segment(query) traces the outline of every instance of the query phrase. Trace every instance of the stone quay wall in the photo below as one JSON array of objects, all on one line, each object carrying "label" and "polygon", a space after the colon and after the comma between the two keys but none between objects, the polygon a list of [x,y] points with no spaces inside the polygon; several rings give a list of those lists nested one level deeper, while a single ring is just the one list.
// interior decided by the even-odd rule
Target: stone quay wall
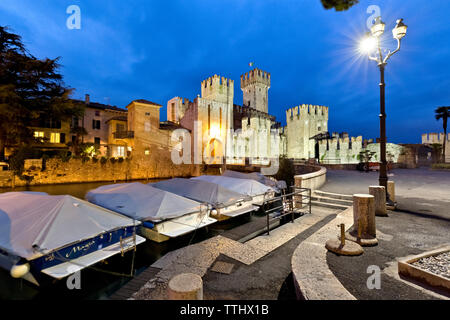
[{"label": "stone quay wall", "polygon": [[295,182],[296,187],[308,188],[314,190],[318,189],[323,186],[326,182],[326,175],[327,169],[323,167],[319,166],[306,166],[311,169],[306,171],[311,171],[313,172],[296,175],[294,176]]},{"label": "stone quay wall", "polygon": [[28,167],[23,173],[22,177],[14,176],[11,171],[2,171],[0,175],[0,187],[7,187],[33,185],[73,183],[93,182],[112,181],[112,182],[144,179],[182,177],[188,177],[200,174],[201,170],[199,166],[186,164],[178,165],[173,164],[169,156],[168,160],[164,158],[158,160],[148,157],[149,158],[114,160],[109,159],[101,161],[100,159],[95,162],[91,159],[83,161],[82,159],[71,159],[65,162],[60,159],[56,158],[47,159],[42,169],[37,166]]}]

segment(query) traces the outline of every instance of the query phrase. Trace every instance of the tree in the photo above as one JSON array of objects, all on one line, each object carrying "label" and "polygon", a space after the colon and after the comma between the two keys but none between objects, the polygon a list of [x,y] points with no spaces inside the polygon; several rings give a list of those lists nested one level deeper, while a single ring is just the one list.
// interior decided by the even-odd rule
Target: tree
[{"label": "tree", "polygon": [[279,160],[279,168],[275,176],[276,180],[284,180],[289,188],[290,186],[294,185],[295,181],[294,177],[295,173],[295,168],[292,161],[286,157],[282,156]]},{"label": "tree", "polygon": [[83,112],[82,105],[74,104],[69,97],[73,89],[66,88],[58,71],[60,66],[58,62],[59,58],[53,59],[46,58],[41,60],[33,56],[25,49],[20,36],[10,32],[8,28],[0,26],[0,150],[0,160],[4,159],[4,150],[7,145],[21,145],[28,144],[34,140],[30,127],[35,122],[41,119],[50,118],[55,121],[62,121],[67,120],[74,116],[81,116]]},{"label": "tree", "polygon": [[81,155],[82,151],[83,137],[88,134],[85,128],[79,126],[75,126],[71,128],[70,133],[74,134],[75,135],[75,139],[67,144],[68,146],[73,148],[72,149],[73,153],[77,156]]},{"label": "tree", "polygon": [[330,9],[334,8],[337,11],[343,11],[347,10],[359,2],[359,0],[321,0],[322,4],[325,9]]},{"label": "tree", "polygon": [[443,122],[444,136],[444,138],[442,150],[442,162],[445,162],[445,152],[446,148],[447,132],[447,125],[448,119],[450,116],[450,107],[448,106],[440,106],[442,107],[438,107],[435,111],[435,117],[438,122],[441,118]]}]

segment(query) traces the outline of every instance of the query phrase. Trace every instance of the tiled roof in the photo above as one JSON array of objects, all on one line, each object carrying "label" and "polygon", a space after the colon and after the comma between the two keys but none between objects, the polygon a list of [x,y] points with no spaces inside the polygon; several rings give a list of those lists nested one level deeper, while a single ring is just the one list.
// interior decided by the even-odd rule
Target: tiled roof
[{"label": "tiled roof", "polygon": [[104,104],[95,102],[91,102],[88,104],[85,103],[85,101],[75,99],[71,99],[75,102],[78,103],[82,103],[86,105],[86,107],[103,110],[111,110],[116,111],[127,112],[127,110],[114,106]]},{"label": "tiled roof", "polygon": [[164,122],[160,122],[160,129],[163,130],[172,130],[181,129],[185,129],[189,131],[191,130],[185,128],[179,124],[173,123],[175,122],[167,121],[162,121]]},{"label": "tiled roof", "polygon": [[145,99],[136,99],[138,100],[133,100],[133,102],[143,103],[148,104],[160,106],[162,107],[162,105],[157,103],[152,102]]}]

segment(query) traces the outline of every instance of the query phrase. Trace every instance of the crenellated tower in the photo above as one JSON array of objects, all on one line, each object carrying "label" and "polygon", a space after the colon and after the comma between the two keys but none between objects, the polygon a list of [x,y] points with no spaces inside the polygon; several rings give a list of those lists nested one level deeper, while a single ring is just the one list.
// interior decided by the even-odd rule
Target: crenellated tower
[{"label": "crenellated tower", "polygon": [[328,106],[308,105],[304,104],[289,109],[286,111],[287,133],[287,153],[290,158],[304,159],[315,158],[315,141],[311,138],[320,133],[328,132]]},{"label": "crenellated tower", "polygon": [[264,71],[256,68],[242,75],[241,76],[241,89],[243,92],[243,105],[257,110],[268,114],[268,91],[270,87],[270,73]]},{"label": "crenellated tower", "polygon": [[233,105],[234,89],[234,80],[229,79],[215,75],[201,82],[201,97],[205,99]]}]

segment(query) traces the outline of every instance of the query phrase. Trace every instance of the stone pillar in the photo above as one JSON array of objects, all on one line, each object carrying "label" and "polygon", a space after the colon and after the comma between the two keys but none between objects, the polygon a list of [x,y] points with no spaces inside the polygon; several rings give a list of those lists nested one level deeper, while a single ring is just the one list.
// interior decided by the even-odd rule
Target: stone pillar
[{"label": "stone pillar", "polygon": [[395,182],[393,181],[388,181],[387,190],[388,193],[391,201],[395,202]]},{"label": "stone pillar", "polygon": [[353,211],[354,223],[352,227],[346,235],[347,239],[358,243],[363,246],[376,245],[378,242],[376,238],[375,211],[375,201],[374,196],[367,194],[353,194]]},{"label": "stone pillar", "polygon": [[203,300],[203,285],[202,278],[196,274],[188,273],[184,273],[178,275],[174,277],[169,281],[168,288],[168,296],[169,300]]},{"label": "stone pillar", "polygon": [[386,203],[386,194],[384,186],[369,186],[369,194],[373,196],[374,196],[375,210],[375,215],[378,216],[387,216]]}]

